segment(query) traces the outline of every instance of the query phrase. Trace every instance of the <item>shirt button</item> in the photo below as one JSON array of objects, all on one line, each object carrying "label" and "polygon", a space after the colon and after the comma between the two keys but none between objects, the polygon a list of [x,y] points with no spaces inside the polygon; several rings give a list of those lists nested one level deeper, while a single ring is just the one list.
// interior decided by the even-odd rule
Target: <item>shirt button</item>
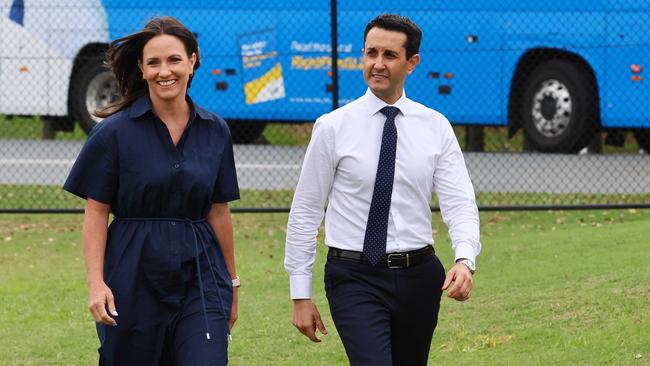
[{"label": "shirt button", "polygon": [[176,222],[172,221],[171,224],[173,226],[177,225],[176,224]]},{"label": "shirt button", "polygon": [[181,165],[177,163],[175,164],[174,164],[173,168],[178,169],[180,166]]}]

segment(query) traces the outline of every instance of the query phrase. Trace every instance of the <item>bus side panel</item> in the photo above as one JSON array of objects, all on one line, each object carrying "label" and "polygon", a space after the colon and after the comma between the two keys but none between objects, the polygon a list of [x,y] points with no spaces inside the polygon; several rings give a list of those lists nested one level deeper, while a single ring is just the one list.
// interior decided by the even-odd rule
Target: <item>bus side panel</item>
[{"label": "bus side panel", "polygon": [[48,72],[48,57],[50,53],[50,47],[47,43],[47,29],[42,22],[46,14],[45,9],[30,9],[20,8],[18,12],[15,7],[10,8],[5,3],[1,9],[0,23],[0,112],[6,114],[30,115],[39,114],[46,114],[48,110],[47,88]]},{"label": "bus side panel", "polygon": [[[397,12],[410,18],[422,28],[423,36],[420,51],[421,63],[407,79],[405,88],[408,96],[412,99],[444,113],[452,122],[461,123],[498,125],[506,123],[505,112],[505,94],[501,86],[503,71],[500,53],[501,43],[501,21],[498,15],[476,12],[438,11],[422,9],[415,11],[401,4],[399,8],[368,10],[360,11],[353,6],[339,14],[339,43],[352,45],[352,52],[340,57],[360,57],[363,44],[363,34],[366,23],[382,12]],[[363,94],[366,88],[360,73],[341,73],[341,98],[348,100]]]},{"label": "bus side panel", "polygon": [[454,123],[492,125],[499,125],[507,123],[505,116],[505,93],[500,83],[504,76],[501,50],[502,41],[501,35],[502,19],[498,13],[482,12],[437,11],[423,14],[417,13],[412,14],[413,19],[423,28],[422,63],[411,77],[411,84],[408,90],[414,98],[442,112]]},{"label": "bus side panel", "polygon": [[224,1],[208,2],[195,0],[189,2],[183,11],[173,7],[165,8],[138,7],[138,3],[126,8],[113,8],[109,13],[112,38],[123,36],[139,28],[153,15],[170,14],[178,18],[197,34],[202,53],[202,64],[193,82],[191,94],[197,102],[228,119],[285,120],[310,121],[332,109],[331,93],[326,88],[331,81],[327,75],[330,68],[330,28],[329,9],[320,7],[313,3],[269,7],[268,3],[260,2],[257,7],[251,2]]},{"label": "bus side panel", "polygon": [[608,26],[607,49],[607,59],[605,71],[605,78],[604,99],[606,103],[603,107],[603,127],[629,127],[636,128],[641,127],[650,128],[650,122],[650,78],[650,27],[650,5],[646,5],[645,12],[639,11],[628,11],[624,9],[608,14],[607,19]]},{"label": "bus side panel", "polygon": [[85,45],[92,43],[108,43],[108,37],[105,11],[99,0],[60,0],[53,4],[49,2],[26,2],[22,7],[19,2],[3,0],[0,12],[0,113],[9,114],[63,116],[67,115],[69,85],[73,75],[71,75],[74,58]]},{"label": "bus side panel", "polygon": [[543,11],[571,12],[580,11],[591,11],[602,8],[607,1],[622,2],[626,0],[600,0],[578,1],[555,0],[533,1],[509,0],[425,0],[375,0],[368,2],[353,0],[338,0],[338,8],[343,11],[376,9],[374,16],[369,20],[382,13],[393,12],[403,14],[407,12],[418,13],[429,11],[492,12],[503,13],[509,11],[536,12]]},{"label": "bus side panel", "polygon": [[[369,20],[376,16],[374,13],[370,13],[346,10],[344,6],[346,2],[342,0],[339,4],[337,41],[339,45],[339,68],[338,72],[339,82],[339,104],[344,105],[364,95],[367,89],[363,75],[363,65],[362,65],[364,41],[364,32],[366,24]],[[409,78],[407,78],[407,91],[409,86]],[[347,67],[340,67],[343,63]]]}]

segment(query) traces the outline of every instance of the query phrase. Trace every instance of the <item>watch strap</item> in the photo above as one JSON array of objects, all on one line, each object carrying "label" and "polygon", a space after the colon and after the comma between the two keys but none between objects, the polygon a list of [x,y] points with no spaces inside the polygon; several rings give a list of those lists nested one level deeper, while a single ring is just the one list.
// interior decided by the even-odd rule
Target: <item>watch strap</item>
[{"label": "watch strap", "polygon": [[240,287],[241,285],[241,281],[239,276],[237,276],[233,279],[232,280],[232,287]]}]

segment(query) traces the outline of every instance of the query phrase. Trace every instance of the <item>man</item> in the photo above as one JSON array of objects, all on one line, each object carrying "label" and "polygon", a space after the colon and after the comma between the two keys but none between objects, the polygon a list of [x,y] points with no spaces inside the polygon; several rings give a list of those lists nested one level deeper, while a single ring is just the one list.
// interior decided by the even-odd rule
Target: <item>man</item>
[{"label": "man", "polygon": [[[385,14],[369,22],[365,30],[363,54],[364,78],[369,88],[364,96],[341,108],[319,118],[315,124],[292,205],[287,230],[285,266],[290,276],[291,297],[294,303],[293,324],[312,341],[320,342],[315,330],[328,334],[317,309],[311,298],[311,273],[315,258],[317,233],[324,214],[324,204],[328,202],[325,224],[325,243],[329,248],[325,274],[325,288],[332,316],[343,343],[351,365],[389,365],[402,366],[426,365],[433,332],[436,325],[442,291],[449,289],[448,296],[460,301],[466,301],[471,295],[475,257],[480,252],[478,211],[473,190],[460,149],[449,122],[439,113],[406,98],[404,91],[405,78],[418,66],[421,31],[412,21],[399,15]],[[435,187],[443,217],[448,226],[456,261],[445,277],[444,268],[434,253],[429,202]]]}]

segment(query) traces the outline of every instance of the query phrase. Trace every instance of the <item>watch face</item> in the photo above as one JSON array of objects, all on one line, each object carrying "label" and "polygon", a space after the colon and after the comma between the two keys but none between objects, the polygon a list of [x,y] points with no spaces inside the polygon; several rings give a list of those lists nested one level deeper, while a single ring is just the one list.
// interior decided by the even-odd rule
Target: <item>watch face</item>
[{"label": "watch face", "polygon": [[472,272],[475,271],[475,265],[471,260],[465,259],[459,262],[461,262],[462,263],[468,266],[468,267]]}]

